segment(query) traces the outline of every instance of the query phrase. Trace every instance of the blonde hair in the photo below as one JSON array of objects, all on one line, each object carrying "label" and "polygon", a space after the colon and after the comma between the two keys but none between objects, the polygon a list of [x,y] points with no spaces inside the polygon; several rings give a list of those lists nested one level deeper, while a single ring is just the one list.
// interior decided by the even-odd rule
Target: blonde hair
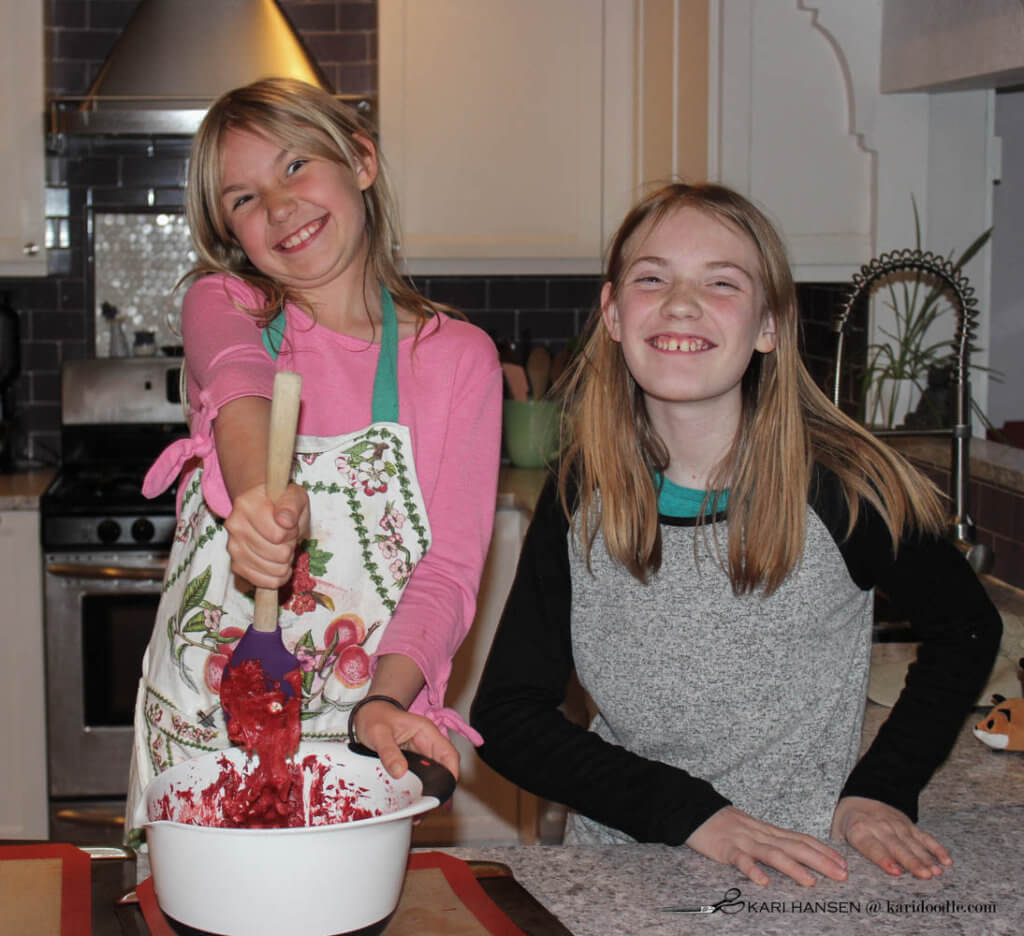
[{"label": "blonde hair", "polygon": [[[692,207],[748,237],[758,250],[766,316],[774,317],[776,348],[768,353],[755,352],[742,380],[742,415],[734,443],[712,473],[711,490],[729,489],[727,570],[735,593],[773,592],[791,572],[803,552],[809,487],[814,462],[837,474],[849,512],[848,536],[855,526],[862,499],[876,508],[889,529],[894,551],[905,528],[938,533],[943,526],[943,511],[935,488],[900,456],[840,411],[814,383],[799,355],[796,291],[783,243],[769,220],[748,200],[722,185],[675,183],[648,194],[625,218],[609,248],[605,277],[613,296],[619,291],[634,233],[649,231],[675,209]],[[599,529],[609,554],[642,582],[661,565],[661,537],[653,472],[663,473],[669,464],[670,452],[649,421],[643,393],[628,370],[619,344],[610,337],[598,307],[587,324],[581,353],[563,379],[565,443],[559,473],[559,492],[567,516],[577,512],[577,526],[587,560]],[[700,520],[706,523],[709,503],[706,499]]]},{"label": "blonde hair", "polygon": [[[246,281],[266,298],[262,308],[248,310],[266,324],[287,301],[302,304],[302,298],[254,267],[231,233],[221,203],[221,156],[224,137],[230,130],[246,130],[266,135],[290,149],[340,164],[355,172],[368,149],[359,137],[375,141],[374,129],[360,114],[321,89],[296,79],[270,78],[227,92],[210,107],[193,139],[186,195],[186,213],[199,261],[183,279],[188,280],[213,273],[227,273]],[[439,311],[451,312],[419,295],[399,273],[399,227],[397,209],[385,163],[378,152],[378,174],[373,184],[363,191],[368,245],[365,280],[387,286],[397,306],[415,314],[420,324]]]}]

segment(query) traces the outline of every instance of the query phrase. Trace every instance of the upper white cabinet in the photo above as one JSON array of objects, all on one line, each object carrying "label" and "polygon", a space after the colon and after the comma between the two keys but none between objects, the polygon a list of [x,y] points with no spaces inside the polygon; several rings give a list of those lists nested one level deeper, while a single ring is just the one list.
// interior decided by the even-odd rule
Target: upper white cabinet
[{"label": "upper white cabinet", "polygon": [[46,274],[45,233],[45,194],[43,37],[44,33],[42,0],[19,0],[4,4],[0,17],[0,110],[0,170],[4,183],[0,188],[0,276],[42,276]]},{"label": "upper white cabinet", "polygon": [[[847,58],[848,53],[823,26],[834,21],[829,1],[800,4],[787,0],[717,0],[716,78],[712,93],[712,153],[713,175],[765,207],[783,234],[800,281],[844,281],[873,255],[874,194],[876,161],[854,119],[865,121],[870,115],[853,111],[855,89]],[[869,15],[873,6],[876,21],[881,18],[877,2],[856,7],[867,43],[878,44],[878,28]],[[874,103],[878,92],[872,87],[869,102],[860,101],[861,107]]]},{"label": "upper white cabinet", "polygon": [[392,171],[402,220],[404,252],[412,272],[598,272],[605,240],[633,200],[635,2],[629,0],[462,0],[379,0],[380,135],[384,155]]}]

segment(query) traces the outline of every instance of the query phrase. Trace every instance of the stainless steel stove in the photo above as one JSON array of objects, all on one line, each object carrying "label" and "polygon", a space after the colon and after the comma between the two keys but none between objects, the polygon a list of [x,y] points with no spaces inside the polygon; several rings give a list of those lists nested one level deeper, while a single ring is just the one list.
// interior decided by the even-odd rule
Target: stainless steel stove
[{"label": "stainless steel stove", "polygon": [[175,530],[175,491],[150,501],[141,495],[142,476],[165,445],[187,434],[178,392],[181,358],[105,359],[66,362],[62,374],[62,465],[40,502],[42,543],[45,557],[44,606],[46,650],[49,790],[51,801],[51,837],[71,841],[117,839],[127,785],[135,696],[144,651],[155,621],[168,554]]},{"label": "stainless steel stove", "polygon": [[43,546],[47,549],[167,549],[174,534],[174,489],[151,501],[141,495],[141,481],[148,467],[168,443],[187,434],[179,394],[180,358],[148,359],[101,359],[65,362],[62,377],[62,463],[56,478],[41,499]]}]

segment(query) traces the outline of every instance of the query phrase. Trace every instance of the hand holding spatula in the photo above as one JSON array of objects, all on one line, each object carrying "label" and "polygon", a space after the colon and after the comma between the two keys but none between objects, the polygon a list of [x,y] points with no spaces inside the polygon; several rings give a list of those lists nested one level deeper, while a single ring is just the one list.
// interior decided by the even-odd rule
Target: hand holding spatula
[{"label": "hand holding spatula", "polygon": [[[278,589],[256,588],[253,621],[234,649],[227,669],[234,669],[247,660],[258,659],[261,663],[264,675],[267,679],[277,681],[287,697],[293,694],[292,686],[283,676],[299,667],[298,659],[284,646],[278,622]],[[302,379],[297,373],[282,371],[275,376],[270,418],[267,458],[266,491],[269,499],[275,503],[284,493],[289,483],[298,417]]]}]

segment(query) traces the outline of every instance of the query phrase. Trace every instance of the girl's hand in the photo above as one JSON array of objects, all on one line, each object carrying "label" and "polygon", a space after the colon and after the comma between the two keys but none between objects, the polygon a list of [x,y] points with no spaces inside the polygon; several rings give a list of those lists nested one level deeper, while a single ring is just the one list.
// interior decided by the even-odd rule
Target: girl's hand
[{"label": "girl's hand", "polygon": [[735,866],[756,884],[767,885],[771,880],[760,865],[771,867],[785,874],[801,885],[812,886],[817,882],[812,870],[837,881],[845,880],[848,874],[845,860],[833,849],[813,837],[781,828],[759,820],[740,810],[730,806],[719,810],[694,831],[685,843],[695,851],[718,862]]},{"label": "girl's hand", "polygon": [[403,711],[387,702],[374,701],[362,706],[356,714],[355,733],[360,742],[377,752],[385,768],[392,777],[399,778],[408,770],[408,765],[400,749],[403,745],[440,763],[450,771],[457,780],[459,775],[459,755],[452,743],[442,734],[433,722],[422,716]]},{"label": "girl's hand", "polygon": [[919,829],[904,813],[882,802],[867,798],[850,796],[840,799],[834,814],[831,832],[832,837],[845,840],[867,858],[892,875],[901,875],[905,869],[917,878],[928,879],[940,875],[944,866],[951,866],[953,862],[946,849],[936,839]]},{"label": "girl's hand", "polygon": [[276,504],[267,499],[265,485],[261,484],[246,490],[234,498],[231,513],[224,523],[229,535],[227,548],[232,561],[231,568],[233,573],[255,586],[266,588],[280,588],[292,578],[295,548],[309,533],[309,507],[308,494],[301,486],[291,483]]}]

